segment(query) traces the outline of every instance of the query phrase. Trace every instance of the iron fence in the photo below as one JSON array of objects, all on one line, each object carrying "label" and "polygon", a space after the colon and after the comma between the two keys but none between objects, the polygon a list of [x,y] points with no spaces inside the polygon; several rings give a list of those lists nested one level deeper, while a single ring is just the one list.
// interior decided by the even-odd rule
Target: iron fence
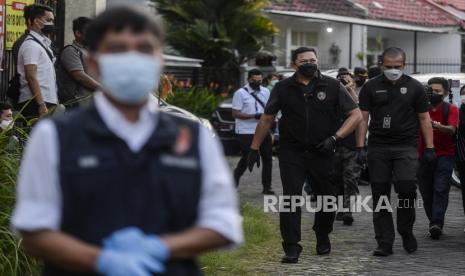
[{"label": "iron fence", "polygon": [[405,72],[409,74],[416,73],[456,73],[465,72],[465,63],[460,61],[436,60],[436,61],[433,60],[429,61],[423,61],[415,63],[411,62],[406,62]]}]

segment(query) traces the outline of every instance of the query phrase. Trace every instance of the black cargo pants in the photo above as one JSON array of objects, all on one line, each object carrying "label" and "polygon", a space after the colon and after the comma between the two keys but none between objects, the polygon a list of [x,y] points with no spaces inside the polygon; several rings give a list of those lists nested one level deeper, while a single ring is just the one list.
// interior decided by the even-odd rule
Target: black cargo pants
[{"label": "black cargo pants", "polygon": [[[333,156],[329,156],[323,155],[314,151],[289,149],[281,148],[279,154],[279,161],[280,171],[283,189],[283,195],[288,196],[301,196],[303,185],[307,176],[315,196],[328,195],[335,196],[333,188],[329,180],[333,165]],[[296,250],[301,239],[301,208],[297,207],[295,212],[280,212],[280,229],[283,241],[283,247],[285,252]],[[328,235],[332,230],[335,216],[335,212],[326,212],[320,211],[315,213],[315,216],[313,229],[317,235]]]},{"label": "black cargo pants", "polygon": [[[418,152],[416,147],[410,146],[374,147],[369,145],[368,150],[368,166],[373,199],[373,219],[375,234],[378,245],[382,245],[392,247],[395,236],[392,213],[384,208],[380,208],[380,212],[376,212],[376,206],[381,206],[385,205],[381,197],[386,197],[391,203],[392,211],[397,210],[397,230],[400,235],[407,235],[411,234],[415,220],[415,206],[417,181],[416,174],[418,163]],[[392,202],[390,201],[391,187],[393,181],[395,190],[398,194],[398,202]]]}]

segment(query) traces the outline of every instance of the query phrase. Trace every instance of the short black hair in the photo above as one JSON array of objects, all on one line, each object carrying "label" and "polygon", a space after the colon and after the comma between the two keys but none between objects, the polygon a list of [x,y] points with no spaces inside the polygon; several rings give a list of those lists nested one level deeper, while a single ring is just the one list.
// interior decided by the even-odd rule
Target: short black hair
[{"label": "short black hair", "polygon": [[402,56],[403,61],[404,65],[406,61],[406,56],[405,51],[398,47],[390,47],[386,49],[385,49],[382,54],[381,56],[381,60],[383,63],[386,56],[393,57]]},{"label": "short black hair", "polygon": [[448,80],[442,77],[434,77],[428,80],[428,85],[435,84],[441,84],[443,88],[446,92],[450,92],[450,85]]},{"label": "short black hair", "polygon": [[141,33],[147,31],[151,33],[161,41],[162,43],[164,38],[164,33],[160,22],[155,19],[156,15],[147,13],[147,12],[138,8],[127,6],[115,6],[117,7],[110,8],[98,15],[89,25],[86,32],[86,41],[90,51],[96,51],[99,45],[105,36],[110,31],[114,31],[119,32],[127,28],[136,33]]},{"label": "short black hair", "polygon": [[317,57],[317,54],[316,49],[308,47],[300,47],[298,48],[292,52],[291,59],[291,61],[295,63],[295,62],[297,59],[298,55],[307,52],[313,52]]},{"label": "short black hair", "polygon": [[258,69],[252,69],[248,71],[248,79],[249,79],[253,76],[259,75],[261,76],[263,75],[261,71]]},{"label": "short black hair", "polygon": [[0,112],[2,112],[9,109],[12,109],[12,107],[9,103],[5,102],[0,102]]},{"label": "short black hair", "polygon": [[73,32],[77,32],[78,31],[82,33],[83,33],[86,28],[91,22],[92,20],[88,17],[79,17],[75,19],[74,19],[72,23],[72,28]]},{"label": "short black hair", "polygon": [[462,93],[460,92],[465,91],[465,85],[463,85],[460,89],[459,93]]},{"label": "short black hair", "polygon": [[24,17],[28,20],[32,21],[39,17],[40,17],[44,16],[47,11],[52,12],[53,14],[54,10],[50,7],[45,5],[39,4],[34,4],[26,7],[24,13]]},{"label": "short black hair", "polygon": [[32,7],[36,5],[34,4],[30,5],[28,5],[24,8],[23,12],[23,16],[26,22],[27,23],[29,22],[27,22],[30,17],[30,12]]}]

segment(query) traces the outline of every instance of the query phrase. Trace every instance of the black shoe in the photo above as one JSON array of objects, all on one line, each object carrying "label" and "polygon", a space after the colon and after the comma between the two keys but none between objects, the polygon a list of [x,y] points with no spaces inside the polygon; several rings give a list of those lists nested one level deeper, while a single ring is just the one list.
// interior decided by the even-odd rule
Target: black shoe
[{"label": "black shoe", "polygon": [[343,223],[345,225],[352,225],[352,224],[354,220],[352,214],[353,213],[348,212],[346,213],[344,213],[342,217]]},{"label": "black shoe", "polygon": [[317,235],[317,238],[316,251],[318,255],[325,255],[330,253],[331,249],[331,245],[330,240],[328,235]]},{"label": "black shoe", "polygon": [[297,246],[293,246],[293,248],[288,248],[283,250],[285,250],[285,254],[282,258],[281,262],[284,263],[297,263],[301,252],[302,251],[302,247],[301,246],[297,244]]},{"label": "black shoe", "polygon": [[383,257],[388,256],[393,254],[392,247],[390,246],[386,246],[380,245],[374,250],[373,255],[376,256],[381,256]]},{"label": "black shoe", "polygon": [[338,221],[342,221],[343,219],[343,217],[344,213],[340,212],[339,211],[336,215],[336,216],[335,220]]},{"label": "black shoe", "polygon": [[415,237],[413,234],[409,234],[407,235],[402,235],[402,240],[404,249],[409,253],[412,253],[416,251],[418,247],[416,238]]},{"label": "black shoe", "polygon": [[432,238],[434,240],[439,240],[439,236],[440,238],[442,234],[442,230],[441,226],[437,225],[438,224],[434,224],[430,226],[429,231],[430,238]]},{"label": "black shoe", "polygon": [[267,195],[275,195],[275,192],[270,188],[266,189],[263,189],[262,194]]},{"label": "black shoe", "polygon": [[438,225],[432,225],[429,229],[430,237],[433,239],[438,240],[442,234],[442,228]]}]

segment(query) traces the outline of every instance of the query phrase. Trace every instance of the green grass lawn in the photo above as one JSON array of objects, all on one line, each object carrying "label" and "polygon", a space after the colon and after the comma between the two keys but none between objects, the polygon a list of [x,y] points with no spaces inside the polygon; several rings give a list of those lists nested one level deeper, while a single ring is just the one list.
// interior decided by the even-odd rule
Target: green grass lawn
[{"label": "green grass lawn", "polygon": [[262,209],[253,206],[249,204],[242,204],[241,209],[244,220],[243,224],[245,237],[245,242],[239,248],[229,251],[219,251],[206,254],[200,258],[202,270],[206,275],[265,275],[268,273],[260,272],[258,265],[263,265],[269,262],[275,262],[279,256],[281,249],[281,241],[277,225],[272,223],[270,217],[264,213]]}]

